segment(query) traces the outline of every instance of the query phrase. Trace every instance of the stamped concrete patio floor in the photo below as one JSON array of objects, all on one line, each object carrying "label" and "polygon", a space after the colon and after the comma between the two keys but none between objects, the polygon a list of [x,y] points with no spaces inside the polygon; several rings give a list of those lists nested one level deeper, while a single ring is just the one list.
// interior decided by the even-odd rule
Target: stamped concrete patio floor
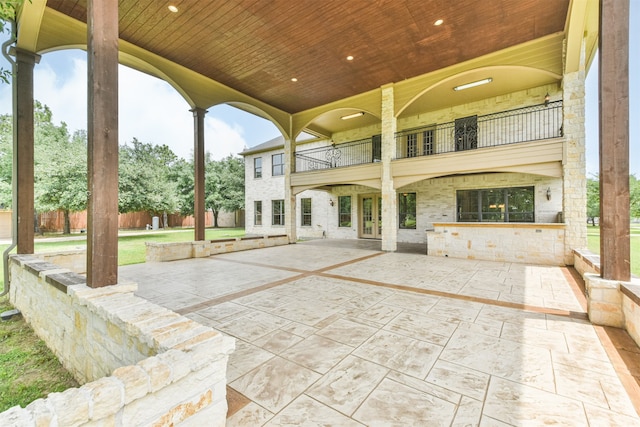
[{"label": "stamped concrete patio floor", "polygon": [[585,313],[579,278],[568,268],[431,257],[418,253],[387,253],[379,251],[379,242],[320,240],[291,245],[167,263],[151,263],[120,267],[120,278],[139,283],[138,295],[236,338],[236,349],[229,359],[228,375],[229,426],[419,426],[512,426],[533,425],[592,426],[639,426],[640,351],[622,330],[591,326]]}]

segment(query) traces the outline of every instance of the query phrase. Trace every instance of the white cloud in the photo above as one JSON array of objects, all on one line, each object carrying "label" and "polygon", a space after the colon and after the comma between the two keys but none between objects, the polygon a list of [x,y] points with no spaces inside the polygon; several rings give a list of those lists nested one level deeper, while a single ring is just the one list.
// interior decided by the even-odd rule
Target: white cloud
[{"label": "white cloud", "polygon": [[236,125],[232,126],[214,117],[205,117],[205,150],[211,153],[213,159],[219,160],[231,154],[236,155],[246,148],[246,143],[242,134],[242,129]]}]

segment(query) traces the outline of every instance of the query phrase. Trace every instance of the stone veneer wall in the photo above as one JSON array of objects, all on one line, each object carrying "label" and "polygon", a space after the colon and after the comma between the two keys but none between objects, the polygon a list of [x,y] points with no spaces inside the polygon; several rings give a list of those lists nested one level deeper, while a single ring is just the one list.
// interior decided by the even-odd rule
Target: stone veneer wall
[{"label": "stone veneer wall", "polygon": [[428,255],[507,262],[513,262],[552,265],[564,265],[564,224],[482,223],[434,223],[434,231],[427,232],[427,247]]},{"label": "stone veneer wall", "polygon": [[184,259],[206,257],[217,254],[290,244],[287,235],[279,235],[277,236],[269,236],[249,237],[203,241],[164,243],[146,242],[146,262],[163,262]]},{"label": "stone veneer wall", "polygon": [[587,310],[590,321],[595,324],[620,328],[624,328],[640,347],[640,279],[632,277],[631,282],[623,282],[601,279],[600,274],[600,257],[587,250],[574,250],[574,266],[584,279],[587,302]]},{"label": "stone veneer wall", "polygon": [[14,255],[10,263],[11,283],[10,298],[13,305],[21,311],[26,321],[60,359],[63,364],[83,386],[52,394],[45,399],[38,399],[25,408],[14,407],[0,414],[0,426],[80,426],[91,425],[130,426],[139,425],[158,426],[179,425],[185,421],[195,425],[224,426],[226,418],[226,369],[228,357],[234,348],[234,340],[184,317],[135,296],[136,284],[121,284],[95,289],[86,286],[84,277],[33,256]]}]

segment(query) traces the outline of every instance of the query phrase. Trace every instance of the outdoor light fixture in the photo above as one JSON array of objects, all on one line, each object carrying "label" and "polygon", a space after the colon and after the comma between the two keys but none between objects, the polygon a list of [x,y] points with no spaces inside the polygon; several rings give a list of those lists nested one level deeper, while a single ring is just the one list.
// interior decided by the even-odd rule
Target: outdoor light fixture
[{"label": "outdoor light fixture", "polygon": [[329,201],[330,206],[334,206],[334,202],[331,198]]},{"label": "outdoor light fixture", "polygon": [[298,79],[294,77],[292,78],[291,79],[292,82],[297,82],[298,80]]},{"label": "outdoor light fixture", "polygon": [[473,82],[468,83],[454,87],[453,90],[458,91],[478,86],[490,83],[494,79],[490,78],[486,78],[481,80]]},{"label": "outdoor light fixture", "polygon": [[351,61],[355,58],[351,55],[350,55],[345,58],[349,61]]},{"label": "outdoor light fixture", "polygon": [[434,26],[438,26],[442,25],[444,21],[441,19],[439,19],[434,22]]},{"label": "outdoor light fixture", "polygon": [[550,100],[550,96],[548,92],[547,92],[544,98],[544,105],[547,106],[548,106]]},{"label": "outdoor light fixture", "polygon": [[169,11],[174,12],[172,13],[176,13],[178,12],[178,8],[174,5],[169,5],[168,7]]},{"label": "outdoor light fixture", "polygon": [[342,120],[347,120],[363,116],[366,113],[362,112],[358,112],[356,113],[355,113],[347,115],[341,117]]},{"label": "outdoor light fixture", "polygon": [[550,187],[548,187],[546,193],[547,200],[550,200],[551,198],[551,191]]}]

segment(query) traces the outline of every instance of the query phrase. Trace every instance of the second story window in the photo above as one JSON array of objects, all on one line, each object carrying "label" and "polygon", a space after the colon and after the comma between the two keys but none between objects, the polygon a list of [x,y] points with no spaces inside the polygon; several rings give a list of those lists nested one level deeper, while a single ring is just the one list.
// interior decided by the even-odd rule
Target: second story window
[{"label": "second story window", "polygon": [[477,139],[478,133],[477,116],[468,116],[470,117],[460,118],[455,120],[455,147],[456,151],[468,150],[477,148]]},{"label": "second story window", "polygon": [[282,153],[280,154],[274,154],[272,157],[272,176],[275,176],[284,175],[284,154]]},{"label": "second story window", "polygon": [[418,155],[417,150],[418,146],[417,141],[417,134],[413,133],[415,134],[411,134],[407,135],[406,148],[406,157],[414,157]]},{"label": "second story window", "polygon": [[254,158],[254,178],[261,178],[262,176],[262,158],[260,157],[256,157],[258,158]]}]

